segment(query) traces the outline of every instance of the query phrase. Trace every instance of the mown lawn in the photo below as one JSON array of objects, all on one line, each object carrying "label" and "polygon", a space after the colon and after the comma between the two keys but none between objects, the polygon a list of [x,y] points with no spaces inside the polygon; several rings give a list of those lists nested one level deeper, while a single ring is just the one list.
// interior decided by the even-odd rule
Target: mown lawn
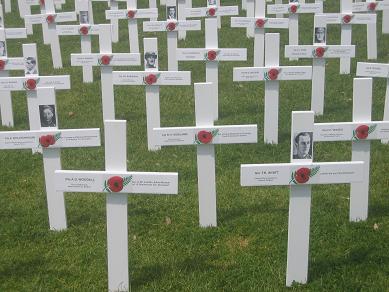
[{"label": "mown lawn", "polygon": [[[203,229],[198,226],[196,147],[167,147],[158,152],[147,152],[144,87],[136,86],[115,88],[116,119],[127,119],[128,134],[128,169],[142,171],[170,171],[179,173],[179,196],[150,196],[130,195],[128,206],[129,238],[129,266],[132,291],[268,291],[285,290],[288,207],[289,187],[240,188],[240,165],[244,163],[277,163],[289,161],[291,111],[310,109],[311,82],[281,82],[280,95],[279,145],[263,144],[264,83],[232,83],[232,67],[253,65],[253,39],[247,39],[243,29],[231,29],[229,17],[225,17],[219,36],[219,47],[242,47],[248,49],[248,62],[220,62],[219,81],[220,120],[216,124],[258,124],[258,145],[216,145],[218,227]],[[105,199],[103,194],[65,194],[69,229],[62,232],[49,231],[43,172],[42,157],[26,151],[0,151],[0,291],[103,291],[107,289]],[[389,147],[375,140],[372,144],[371,159],[369,216],[367,222],[349,223],[349,185],[313,186],[309,270],[309,283],[304,286],[294,286],[291,290],[368,291],[383,291],[389,288]],[[49,46],[43,45],[40,27],[36,26],[27,43],[38,43],[39,67],[41,75],[71,74],[72,90],[57,92],[60,128],[103,127],[99,70],[94,70],[95,83],[82,84],[81,67],[70,67],[70,53],[80,52],[79,37],[61,37],[64,69],[53,70]],[[352,85],[357,61],[366,61],[366,26],[353,26],[353,43],[357,45],[357,57],[352,62],[352,75],[339,75],[339,60],[332,60],[327,62],[325,115],[316,120],[321,122],[352,121]],[[190,126],[195,124],[193,86],[161,87],[161,126]],[[62,169],[104,170],[104,147],[62,150]],[[314,148],[314,161],[346,161],[351,159],[351,142],[337,143],[317,143]],[[25,93],[16,93],[12,95],[16,130],[27,130],[28,123]],[[386,84],[385,80],[375,79],[374,84],[373,120],[382,120]],[[205,65],[200,62],[180,62],[179,70],[192,70],[192,82],[205,82]],[[381,13],[379,13],[378,36],[378,62],[389,62],[389,35],[381,35]],[[312,44],[313,16],[300,16],[300,44]],[[162,33],[143,33],[139,24],[141,36],[159,38],[160,69],[167,69],[166,35]],[[204,32],[188,32],[186,41],[179,41],[179,47],[204,47]],[[120,24],[120,43],[114,45],[114,52],[128,52],[127,27],[125,21]],[[24,26],[15,8],[6,18],[6,27]],[[94,4],[95,23],[103,23],[106,4],[98,2]],[[21,40],[8,41],[9,56],[22,56]],[[340,26],[330,25],[328,34],[329,44],[339,44]],[[326,0],[325,12],[338,12],[339,1]],[[282,57],[280,64],[311,64],[310,59],[292,63]],[[280,29],[282,46],[287,44],[288,36],[286,31]],[[74,11],[74,1],[68,0],[64,10]],[[203,6],[206,2],[195,0],[193,6]],[[235,5],[236,1],[226,0],[222,5]],[[93,43],[94,51],[98,51],[97,37]],[[117,70],[144,70],[133,67]],[[164,8],[160,8],[160,15],[165,16]],[[144,0],[138,6],[147,7]],[[4,132],[10,128],[0,127]]]}]

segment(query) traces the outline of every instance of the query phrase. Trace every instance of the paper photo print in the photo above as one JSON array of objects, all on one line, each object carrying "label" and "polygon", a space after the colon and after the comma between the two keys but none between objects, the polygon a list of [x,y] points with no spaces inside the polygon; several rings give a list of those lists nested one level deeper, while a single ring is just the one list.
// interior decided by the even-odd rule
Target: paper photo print
[{"label": "paper photo print", "polygon": [[147,69],[154,68],[158,68],[158,57],[156,52],[152,51],[147,51],[144,56],[144,60],[145,68]]},{"label": "paper photo print", "polygon": [[87,11],[80,11],[79,18],[80,16],[80,24],[88,24],[89,22],[89,12]]},{"label": "paper photo print", "polygon": [[6,56],[7,55],[6,48],[6,42],[4,41],[0,41],[0,57]]},{"label": "paper photo print", "polygon": [[293,159],[312,159],[313,139],[313,132],[299,132],[294,134],[293,145]]},{"label": "paper photo print", "polygon": [[326,28],[324,27],[315,27],[315,32],[314,43],[325,43],[326,41]]},{"label": "paper photo print", "polygon": [[170,19],[177,19],[177,7],[175,6],[167,6],[166,9],[166,13],[168,21]]},{"label": "paper photo print", "polygon": [[55,105],[39,105],[40,118],[41,126],[42,128],[51,127],[56,127],[57,125],[56,114]]},{"label": "paper photo print", "polygon": [[37,63],[36,58],[32,57],[29,57],[25,58],[25,75],[28,75],[37,74]]}]

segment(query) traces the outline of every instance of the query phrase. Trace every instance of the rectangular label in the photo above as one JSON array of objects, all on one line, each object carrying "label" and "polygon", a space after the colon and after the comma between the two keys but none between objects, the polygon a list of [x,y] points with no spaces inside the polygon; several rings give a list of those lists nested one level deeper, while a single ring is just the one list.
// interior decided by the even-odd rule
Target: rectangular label
[{"label": "rectangular label", "polygon": [[[188,21],[169,21],[171,22],[165,21],[147,21],[143,22],[143,30],[148,32],[153,31],[178,31],[201,30],[201,21],[197,20],[190,20]],[[176,24],[169,29],[168,28],[168,27],[171,23]]]},{"label": "rectangular label", "polygon": [[148,172],[125,172],[91,171],[69,171],[59,170],[55,172],[55,178],[56,188],[58,191],[71,192],[87,192],[110,193],[121,193],[158,194],[178,194],[178,173]]},{"label": "rectangular label", "polygon": [[176,55],[177,60],[182,61],[209,61],[210,55],[213,54],[212,61],[243,61],[247,60],[247,49],[210,49],[196,48],[192,49],[188,48],[178,49],[177,48]]},{"label": "rectangular label", "polygon": [[7,39],[18,39],[27,38],[27,32],[26,28],[6,28],[5,30],[5,34]]},{"label": "rectangular label", "polygon": [[10,58],[6,59],[0,58],[1,59],[4,61],[5,61],[5,65],[4,69],[5,71],[10,70],[24,70],[25,68],[25,63],[24,58]]},{"label": "rectangular label", "polygon": [[310,163],[300,164],[296,163],[274,164],[241,165],[241,186],[261,186],[284,185],[302,185],[325,184],[350,183],[355,182],[360,182],[364,179],[363,162],[326,162],[322,163]]},{"label": "rectangular label", "polygon": [[[292,3],[288,4],[279,4],[267,5],[267,13],[270,14],[293,14],[312,13],[322,13],[323,11],[323,3],[311,3],[307,4]],[[292,13],[292,6],[296,6],[296,11]]]},{"label": "rectangular label", "polygon": [[233,81],[259,81],[282,80],[308,80],[312,79],[312,66],[284,66],[282,67],[267,68],[265,67],[237,67],[233,69]]},{"label": "rectangular label", "polygon": [[185,11],[185,16],[188,17],[203,17],[210,16],[209,11],[210,8],[215,10],[215,14],[211,16],[225,16],[238,15],[239,11],[238,6],[222,6],[218,7],[214,7],[206,8],[208,7],[192,8],[186,8]]},{"label": "rectangular label", "polygon": [[59,23],[60,22],[67,22],[76,21],[77,19],[77,17],[76,12],[64,12],[62,13],[57,13],[56,15],[55,22]]},{"label": "rectangular label", "polygon": [[[147,19],[154,18],[158,18],[158,9],[156,8],[150,8],[148,9],[131,9],[131,10],[134,14],[135,15],[131,18],[134,19],[142,19],[146,18]],[[120,10],[107,10],[105,11],[106,15],[106,19],[132,19],[128,17],[128,10],[124,10],[122,9]]]},{"label": "rectangular label", "polygon": [[86,147],[95,147],[101,145],[100,138],[100,129],[69,129],[65,130],[57,130],[25,131],[6,131],[0,132],[0,149],[31,149],[39,147],[44,149],[53,148],[63,148]]},{"label": "rectangular label", "polygon": [[116,85],[179,85],[191,85],[191,71],[154,71],[150,72],[138,71],[115,71],[112,73],[113,83]]},{"label": "rectangular label", "polygon": [[364,122],[366,123],[358,122],[336,123],[314,123],[314,141],[355,141],[366,140],[389,139],[389,122],[385,121],[379,121],[377,122]]},{"label": "rectangular label", "polygon": [[[70,79],[69,75],[63,75],[61,76],[45,76],[23,77],[6,77],[0,78],[0,90],[18,91],[25,90],[30,86],[34,87],[53,87],[56,89],[70,89]],[[29,80],[34,80],[29,86]]]},{"label": "rectangular label", "polygon": [[317,45],[318,46],[306,45],[301,45],[293,46],[285,45],[285,57],[312,58],[332,58],[351,57],[355,57],[355,45],[349,45],[347,46],[343,45],[327,45],[323,46]]},{"label": "rectangular label", "polygon": [[87,31],[87,35],[98,35],[99,33],[99,26],[97,25],[57,25],[56,27],[56,31],[58,35],[86,35],[80,32],[85,27]]},{"label": "rectangular label", "polygon": [[357,65],[357,70],[356,74],[357,76],[370,77],[374,77],[389,78],[389,64],[371,63],[358,62]]},{"label": "rectangular label", "polygon": [[[265,22],[263,28],[285,28],[285,29],[289,27],[289,19],[287,18],[262,18]],[[252,17],[251,18],[247,17],[232,17],[231,20],[231,27],[252,27],[256,28],[256,23],[257,19]]]},{"label": "rectangular label", "polygon": [[257,125],[235,125],[231,126],[198,127],[185,127],[155,128],[154,132],[157,145],[163,146],[182,145],[190,145],[213,144],[226,144],[249,143],[257,143]]},{"label": "rectangular label", "polygon": [[[87,65],[94,66],[128,66],[126,65],[133,66],[140,65],[140,53],[124,53],[102,54],[97,53],[95,54],[71,54],[71,66],[83,66]],[[107,56],[110,58],[109,65],[103,65],[103,56]]]},{"label": "rectangular label", "polygon": [[46,15],[38,14],[36,15],[25,15],[24,17],[26,25],[27,24],[40,24],[46,21]]},{"label": "rectangular label", "polygon": [[[355,12],[370,12],[374,13],[376,11],[385,10],[389,10],[389,1],[379,1],[375,2],[365,2],[353,3],[352,6],[352,11]],[[370,8],[371,6],[369,5],[374,5],[372,9]]]}]

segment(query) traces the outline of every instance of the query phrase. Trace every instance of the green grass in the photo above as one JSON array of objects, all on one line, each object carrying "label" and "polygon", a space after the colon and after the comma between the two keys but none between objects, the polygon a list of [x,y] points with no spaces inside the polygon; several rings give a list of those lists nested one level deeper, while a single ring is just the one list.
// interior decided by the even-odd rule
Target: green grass
[{"label": "green grass", "polygon": [[[246,38],[244,29],[230,29],[229,18],[225,16],[219,38],[219,47],[243,47],[248,49],[248,62],[221,62],[220,69],[219,124],[258,124],[258,145],[216,145],[217,200],[218,228],[199,229],[198,222],[196,147],[167,147],[156,153],[147,152],[144,87],[115,87],[116,118],[128,120],[128,169],[142,171],[171,171],[179,173],[179,196],[129,196],[128,211],[129,233],[129,268],[132,291],[274,291],[278,290],[383,291],[389,288],[389,177],[389,148],[378,141],[372,142],[370,184],[369,217],[366,222],[350,223],[348,219],[349,207],[349,185],[313,186],[308,285],[285,289],[285,283],[289,187],[240,188],[240,163],[277,163],[289,161],[291,111],[310,109],[311,82],[280,82],[279,145],[263,145],[264,83],[232,83],[232,68],[240,66],[251,66],[253,55],[253,40]],[[62,232],[49,231],[43,172],[42,157],[26,151],[0,151],[0,291],[103,291],[107,289],[105,199],[103,194],[65,194],[69,230]],[[82,84],[81,67],[70,67],[70,53],[80,52],[79,37],[61,37],[64,70],[53,70],[49,47],[42,44],[41,30],[37,25],[27,41],[8,41],[10,56],[21,56],[21,42],[36,42],[38,46],[40,73],[44,75],[71,74],[72,90],[57,92],[60,128],[103,127],[99,74],[99,70],[95,68],[93,84]],[[339,60],[330,60],[327,65],[325,114],[317,122],[352,121],[352,82],[355,75],[339,75]],[[161,87],[161,126],[194,126],[194,103],[193,86]],[[62,169],[104,170],[104,147],[62,150]],[[351,143],[317,143],[314,149],[316,161],[346,161],[351,159]],[[28,130],[28,123],[25,93],[14,93],[13,98],[16,130]],[[356,61],[366,61],[366,26],[354,26],[353,31],[353,43],[357,45],[357,57],[352,62],[352,73],[356,72]],[[374,83],[373,120],[382,120],[386,82],[377,78]],[[205,82],[205,65],[200,62],[180,62],[179,69],[192,71],[192,82]],[[300,21],[300,44],[312,44],[312,16],[301,16]],[[381,35],[381,13],[379,13],[378,36],[379,62],[388,62],[389,35]],[[161,70],[167,69],[166,35],[162,33],[144,33],[144,37],[158,37]],[[186,41],[179,41],[179,47],[204,47],[204,32],[188,32]],[[121,22],[120,43],[114,45],[114,52],[128,52],[128,44],[126,22]],[[7,27],[23,26],[15,8],[13,13],[5,15]],[[329,29],[329,44],[339,44],[340,27],[331,25]],[[94,8],[96,23],[105,22],[103,12],[106,7],[103,3],[95,3]],[[338,1],[326,0],[325,12],[338,11]],[[311,64],[310,59],[292,63],[282,57],[281,65]],[[287,44],[287,31],[281,30],[281,45]],[[73,1],[67,1],[66,11],[74,10]],[[222,5],[235,5],[236,1],[226,0]],[[194,6],[204,5],[203,1],[195,0]],[[99,51],[96,37],[93,50]],[[132,67],[117,70],[144,70]],[[138,7],[146,7],[145,0]],[[0,130],[11,130],[1,126]]]}]

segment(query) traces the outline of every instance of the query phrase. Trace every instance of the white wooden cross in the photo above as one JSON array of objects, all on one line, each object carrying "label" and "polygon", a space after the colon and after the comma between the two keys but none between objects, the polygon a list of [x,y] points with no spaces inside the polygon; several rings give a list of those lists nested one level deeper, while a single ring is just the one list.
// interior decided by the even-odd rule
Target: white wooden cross
[{"label": "white wooden cross", "polygon": [[127,171],[127,164],[126,121],[117,120],[115,121],[105,121],[105,171],[84,171],[60,170],[55,172],[55,179],[56,189],[60,191],[71,192],[106,193],[107,225],[108,278],[108,287],[109,291],[130,291],[128,269],[128,225],[127,200],[128,194],[178,194],[178,173],[156,172],[141,172]]},{"label": "white wooden cross", "polygon": [[265,36],[265,67],[248,67],[234,68],[233,73],[233,81],[265,81],[265,99],[264,122],[264,142],[278,144],[278,118],[279,96],[279,81],[284,80],[312,80],[312,66],[280,66],[279,63],[280,37],[279,33],[267,33]]},{"label": "white wooden cross", "polygon": [[220,6],[220,4],[217,4],[215,0],[210,0],[208,1],[207,2],[207,7],[186,8],[184,12],[183,10],[185,16],[189,18],[196,17],[196,18],[203,17],[217,18],[218,22],[216,27],[205,27],[205,30],[209,29],[216,30],[216,36],[217,34],[217,30],[219,26],[219,21],[222,16],[228,16],[237,15],[239,14],[239,10],[238,6]]},{"label": "white wooden cross", "polygon": [[[328,184],[351,183],[361,182],[364,176],[363,169],[363,162],[322,162],[324,163],[313,162],[312,152],[314,139],[312,141],[312,134],[314,131],[314,112],[292,112],[292,119],[291,152],[291,163],[271,164],[263,164],[241,165],[241,186],[270,186],[274,185],[279,186],[285,185],[290,186],[288,234],[287,266],[286,277],[286,285],[290,286],[295,282],[303,284],[307,282],[308,272],[309,244],[311,197],[311,185],[318,184]],[[310,151],[310,155],[301,156],[302,153]]]},{"label": "white wooden cross", "polygon": [[146,106],[147,128],[147,132],[148,150],[153,151],[161,149],[157,144],[154,135],[153,128],[157,128],[160,127],[160,114],[159,91],[160,86],[168,86],[191,85],[191,71],[158,71],[158,51],[157,38],[144,38],[144,57],[145,71],[115,71],[112,73],[113,85],[144,85],[146,94]]},{"label": "white wooden cross", "polygon": [[[299,41],[299,14],[316,13],[323,13],[323,3],[305,3],[297,1],[292,3],[286,4],[281,4],[267,5],[267,14],[278,14],[280,13],[285,14],[289,14],[289,45],[298,45]],[[295,58],[290,60],[296,60]]]},{"label": "white wooden cross", "polygon": [[24,131],[8,131],[0,132],[0,150],[9,149],[34,149],[38,147],[43,153],[44,176],[45,181],[49,220],[49,225],[51,230],[63,230],[67,228],[66,214],[64,196],[62,192],[56,191],[54,181],[54,171],[61,169],[60,148],[91,147],[100,146],[100,129],[66,129],[62,130],[58,129],[58,113],[56,110],[55,91],[53,87],[37,88],[37,98],[34,102],[34,106],[32,109],[32,118],[41,125],[47,125],[43,119],[47,118],[53,121],[48,128],[40,126],[40,130]]},{"label": "white wooden cross", "polygon": [[115,119],[115,112],[113,90],[113,85],[112,74],[113,66],[133,66],[140,65],[140,53],[112,53],[111,30],[111,24],[99,24],[99,39],[100,53],[82,54],[71,54],[71,66],[99,66],[101,70],[101,80],[102,102],[103,120]]},{"label": "white wooden cross", "polygon": [[[91,39],[91,35],[99,35],[99,25],[95,25],[88,22],[85,23],[86,18],[90,18],[85,15],[89,15],[90,2],[87,0],[77,0],[80,11],[79,17],[80,25],[57,25],[56,28],[57,35],[61,36],[65,36],[74,35],[80,36],[81,40],[81,53],[86,54],[91,54],[92,46]],[[93,82],[93,67],[89,65],[84,65],[86,66],[82,66],[83,72],[83,82],[88,83]]]},{"label": "white wooden cross", "polygon": [[154,129],[157,144],[162,146],[185,145],[197,145],[197,151],[198,192],[199,200],[199,221],[201,227],[217,226],[216,188],[215,161],[215,144],[257,143],[257,125],[243,125],[215,126],[213,122],[213,114],[212,110],[209,106],[209,101],[212,97],[214,87],[209,83],[194,83],[195,97],[196,127],[172,127],[158,128]]},{"label": "white wooden cross", "polygon": [[[364,14],[360,13],[352,14],[352,0],[341,0],[341,13],[326,13],[327,19],[327,24],[341,24],[341,45],[351,45],[352,33],[352,25],[357,24],[376,24],[376,20],[377,18],[376,14]],[[368,58],[376,58],[373,54],[374,50],[376,53],[377,41],[377,36],[372,34],[367,34],[367,44]],[[351,57],[345,57],[340,59],[340,74],[349,74],[351,66]]]},{"label": "white wooden cross", "polygon": [[[387,82],[385,99],[384,114],[383,120],[385,121],[389,121],[389,64],[377,63],[370,63],[358,62],[357,64],[357,68],[356,75],[359,76],[365,77],[382,78],[386,78]],[[382,139],[381,142],[386,144],[389,143],[389,139]]]},{"label": "white wooden cross", "polygon": [[[22,57],[18,58],[8,58],[7,39],[16,39],[27,38],[26,29],[24,28],[4,28],[4,22],[1,20],[0,37],[0,77],[9,77],[9,71],[18,70],[24,70],[24,60]],[[0,109],[2,125],[4,126],[13,127],[14,125],[13,112],[12,105],[11,92],[8,90],[0,91]],[[3,20],[2,10],[0,10],[0,16]]]},{"label": "white wooden cross", "polygon": [[212,107],[214,115],[214,120],[218,120],[218,69],[220,61],[243,61],[247,60],[247,48],[218,48],[217,18],[205,18],[205,48],[181,48],[177,49],[177,61],[206,61],[206,82],[211,82],[214,87],[215,98],[210,101],[210,106]]},{"label": "white wooden cross", "polygon": [[[119,23],[117,18],[115,18],[110,20],[111,26],[111,42],[116,43],[119,41]],[[109,8],[114,11],[119,9],[119,5],[118,2],[122,0],[92,0],[90,1],[99,2],[106,2]]]},{"label": "white wooden cross", "polygon": [[127,9],[111,10],[107,10],[105,13],[107,19],[127,19],[128,21],[129,42],[130,48],[130,53],[139,53],[139,43],[138,26],[137,19],[143,19],[147,18],[156,21],[158,17],[158,8],[141,9],[137,9],[137,0],[127,0]]},{"label": "white wooden cross", "polygon": [[[378,1],[372,0],[366,0],[366,2],[362,2],[356,1],[356,2],[352,4],[352,12],[367,12],[374,13],[377,11],[383,11],[382,28],[383,33],[388,33],[389,31],[389,23],[387,19],[385,19],[385,12],[389,11],[389,1],[387,0]],[[368,25],[367,23],[367,35],[376,35],[377,33],[377,29],[376,24],[369,23]],[[377,50],[372,52],[370,53],[372,54],[376,54],[377,56]]]},{"label": "white wooden cross", "polygon": [[389,139],[389,121],[371,121],[372,103],[372,78],[354,78],[353,109],[353,122],[337,123],[315,123],[314,130],[314,141],[352,141],[352,161],[364,161],[364,170],[365,176],[363,181],[351,184],[350,193],[350,221],[355,221],[366,220],[368,215],[369,182],[370,156],[370,141],[380,139]]},{"label": "white wooden cross", "polygon": [[286,29],[289,27],[289,19],[285,18],[267,18],[265,13],[266,7],[266,0],[255,0],[255,15],[252,17],[231,17],[231,27],[249,27],[254,29],[254,67],[260,67],[264,66],[264,60],[265,38],[265,29],[271,28]]},{"label": "white wooden cross", "polygon": [[326,45],[326,33],[327,29],[326,24],[326,16],[322,14],[323,15],[315,15],[314,20],[314,33],[313,37],[314,45],[309,45],[285,46],[285,57],[294,58],[312,58],[312,65],[313,69],[312,74],[312,87],[311,110],[315,112],[315,115],[322,115],[324,108],[325,77],[326,59],[329,58],[355,57],[355,45]]},{"label": "white wooden cross", "polygon": [[50,76],[40,76],[38,70],[38,64],[36,44],[22,44],[23,52],[25,76],[17,77],[0,77],[0,91],[6,90],[7,91],[26,91],[27,95],[27,105],[28,109],[30,130],[40,130],[40,123],[34,117],[35,105],[37,97],[37,87],[53,87],[57,90],[66,89],[70,89],[70,75]]},{"label": "white wooden cross", "polygon": [[[168,61],[168,71],[178,71],[177,50],[177,32],[181,30],[187,31],[196,30],[201,30],[201,20],[196,20],[178,21],[175,19],[168,19],[165,21],[157,21],[143,22],[143,31],[147,32],[166,31],[167,33],[167,39]],[[177,12],[176,0],[167,0],[166,5],[168,7],[175,7]]]},{"label": "white wooden cross", "polygon": [[[388,1],[387,0],[381,1],[370,0],[366,0],[367,3],[375,2],[374,3],[378,4],[369,8],[372,10],[381,10],[383,11],[382,18],[382,33],[384,34],[388,34],[389,32],[389,9],[387,5]],[[360,2],[364,2],[361,0],[355,0],[355,3]]]},{"label": "white wooden cross", "polygon": [[62,59],[60,46],[59,39],[58,35],[56,31],[56,23],[74,21],[77,19],[76,12],[70,12],[56,13],[54,5],[53,0],[45,0],[45,14],[27,15],[26,14],[25,19],[26,23],[33,24],[39,24],[48,23],[48,35],[51,48],[52,60],[54,68],[62,68]]},{"label": "white wooden cross", "polygon": [[5,0],[4,3],[4,9],[5,13],[11,13],[12,11],[11,0]]}]

